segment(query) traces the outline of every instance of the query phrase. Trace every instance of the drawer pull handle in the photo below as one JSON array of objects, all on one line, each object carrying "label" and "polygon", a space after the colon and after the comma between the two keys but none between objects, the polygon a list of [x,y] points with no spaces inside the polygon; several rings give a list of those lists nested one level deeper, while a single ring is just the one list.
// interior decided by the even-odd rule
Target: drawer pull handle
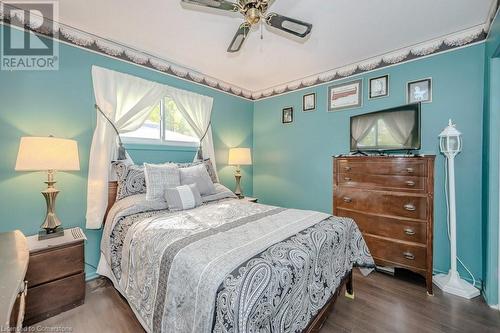
[{"label": "drawer pull handle", "polygon": [[405,234],[410,236],[415,235],[415,231],[413,229],[409,228],[405,228],[404,230]]},{"label": "drawer pull handle", "polygon": [[404,204],[404,209],[408,211],[415,211],[416,209],[416,207],[412,204],[406,204],[405,206]]},{"label": "drawer pull handle", "polygon": [[349,177],[345,177],[344,180],[347,181],[351,181],[351,178]]},{"label": "drawer pull handle", "polygon": [[406,185],[410,187],[411,187],[415,186],[415,182],[413,181],[406,181]]},{"label": "drawer pull handle", "polygon": [[413,173],[414,171],[414,169],[410,167],[409,167],[407,168],[406,169],[407,173]]},{"label": "drawer pull handle", "polygon": [[349,166],[345,166],[344,169],[346,171],[350,171],[351,169],[351,167]]},{"label": "drawer pull handle", "polygon": [[348,197],[344,197],[343,200],[343,201],[347,203],[351,203],[352,202],[352,198]]},{"label": "drawer pull handle", "polygon": [[415,256],[410,252],[404,252],[403,254],[404,258],[410,260],[414,260],[415,258]]}]

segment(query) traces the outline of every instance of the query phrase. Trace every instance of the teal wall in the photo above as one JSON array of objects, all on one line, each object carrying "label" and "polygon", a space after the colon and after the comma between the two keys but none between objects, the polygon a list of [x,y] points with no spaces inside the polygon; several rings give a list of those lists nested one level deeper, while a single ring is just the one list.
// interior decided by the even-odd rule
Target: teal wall
[{"label": "teal wall", "polygon": [[[500,86],[500,59],[492,59],[500,39],[500,23],[498,18],[486,43],[406,63],[359,76],[364,80],[363,107],[327,113],[327,84],[258,101],[252,102],[147,69],[64,44],[60,44],[60,70],[52,72],[0,72],[0,150],[3,154],[0,164],[0,232],[19,228],[26,234],[36,234],[45,210],[44,201],[39,192],[44,188],[45,174],[14,172],[14,166],[20,137],[26,135],[54,135],[78,140],[81,159],[81,171],[57,174],[58,186],[62,192],[58,200],[58,213],[65,226],[85,226],[86,194],[86,179],[90,146],[95,120],[94,100],[91,78],[91,66],[96,65],[214,97],[213,120],[214,142],[221,181],[230,188],[234,187],[233,168],[226,165],[228,147],[253,147],[254,167],[243,167],[243,186],[246,193],[253,194],[265,203],[331,212],[332,176],[331,156],[347,152],[349,148],[349,116],[405,104],[405,86],[408,81],[429,77],[433,78],[433,102],[422,106],[422,153],[438,155],[436,162],[434,269],[440,273],[449,269],[449,244],[446,234],[446,208],[444,198],[444,157],[439,154],[437,137],[450,116],[464,134],[465,149],[457,158],[458,254],[484,286],[485,295],[490,305],[498,302],[498,215],[499,135],[498,130],[500,104],[498,93]],[[194,148],[141,145],[126,145],[135,162],[190,161],[195,153]],[[376,100],[367,99],[368,78],[390,74],[390,96]],[[86,245],[86,261],[93,266],[97,265],[101,230],[85,230],[89,240]],[[302,95],[310,92],[317,92],[317,111],[308,113],[301,112]],[[294,106],[294,124],[281,125],[281,109],[286,106]],[[94,276],[95,270],[90,266],[86,266],[87,277]],[[460,267],[461,276],[468,278],[467,273]]]},{"label": "teal wall", "polygon": [[483,253],[485,286],[484,287],[484,294],[489,304],[498,304],[499,272],[498,260],[499,252],[499,183],[499,175],[500,171],[499,164],[500,136],[499,132],[500,116],[500,17],[497,15],[489,34],[485,47],[485,83],[484,106],[484,135],[483,158],[483,218],[484,222],[483,233],[484,242]]},{"label": "teal wall", "polygon": [[[437,136],[447,124],[448,118],[452,118],[464,136],[464,150],[456,159],[458,234],[458,254],[479,280],[483,280],[482,253],[481,198],[482,126],[484,69],[484,43],[477,45],[376,71],[362,76],[364,85],[363,107],[328,113],[327,108],[327,84],[258,101],[254,108],[254,194],[264,203],[332,212],[332,155],[347,153],[349,149],[349,120],[350,116],[405,104],[405,89],[408,81],[429,77],[433,78],[433,101],[422,106],[422,154],[436,154],[434,266],[436,272],[446,272],[449,268],[449,243],[446,233],[446,209],[444,191],[444,157],[439,153]],[[368,100],[368,79],[386,74],[390,75],[390,96],[375,100]],[[310,92],[317,93],[317,111],[302,113],[302,96]],[[294,106],[294,123],[281,125],[281,109],[287,106]],[[468,278],[467,272],[460,268],[461,276]]]},{"label": "teal wall", "polygon": [[[27,235],[37,233],[45,212],[44,200],[40,193],[44,186],[45,174],[37,172],[30,173],[14,171],[20,136],[47,136],[51,134],[58,137],[72,138],[78,141],[82,168],[79,172],[57,173],[58,188],[62,191],[56,204],[58,214],[65,227],[85,226],[86,191],[90,145],[95,124],[94,98],[91,77],[91,66],[96,65],[210,96],[214,98],[212,123],[215,149],[221,183],[234,188],[233,168],[227,166],[227,149],[235,146],[252,147],[253,102],[249,101],[131,64],[60,43],[59,71],[0,71],[0,150],[2,154],[0,161],[0,232],[19,229]],[[137,162],[190,161],[194,155],[194,150],[177,147],[159,147],[129,145],[131,155]],[[85,252],[87,262],[96,267],[98,260],[99,246],[101,230],[85,230],[88,239]],[[252,194],[252,167],[245,167],[243,177],[243,186],[247,193]],[[86,266],[87,277],[92,276],[95,271],[91,266]],[[2,24],[0,29],[7,29]]]}]

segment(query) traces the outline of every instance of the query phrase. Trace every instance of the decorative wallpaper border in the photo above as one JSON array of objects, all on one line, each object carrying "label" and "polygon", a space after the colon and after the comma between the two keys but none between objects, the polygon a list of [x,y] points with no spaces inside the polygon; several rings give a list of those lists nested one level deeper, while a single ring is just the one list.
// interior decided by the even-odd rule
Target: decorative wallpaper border
[{"label": "decorative wallpaper border", "polygon": [[476,27],[409,47],[387,53],[362,61],[296,80],[252,93],[252,99],[256,100],[281,94],[300,89],[330,82],[366,72],[424,57],[482,41],[486,38],[487,33],[484,29],[484,25]]},{"label": "decorative wallpaper border", "polygon": [[[475,43],[485,39],[496,11],[493,10],[485,24],[468,29],[409,47],[394,51],[352,64],[258,91],[251,91],[206,75],[116,42],[58,23],[54,24],[55,29],[48,29],[42,25],[38,28],[33,28],[18,17],[11,17],[0,11],[0,23],[18,26],[23,26],[25,30],[29,30],[41,35],[59,40],[86,49],[125,61],[129,62],[219,90],[236,96],[251,100],[257,100],[341,79],[347,78],[351,76],[397,64]],[[498,8],[498,4],[494,6]]]}]

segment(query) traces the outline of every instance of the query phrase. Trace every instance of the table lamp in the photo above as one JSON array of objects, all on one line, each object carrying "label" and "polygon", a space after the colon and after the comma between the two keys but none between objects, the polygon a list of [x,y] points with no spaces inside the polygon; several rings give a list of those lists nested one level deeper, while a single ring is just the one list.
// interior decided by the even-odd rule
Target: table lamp
[{"label": "table lamp", "polygon": [[236,177],[236,188],[234,192],[239,198],[244,198],[242,191],[240,182],[241,178],[240,165],[250,165],[252,164],[250,148],[230,148],[229,152],[228,165],[236,165],[235,179]]},{"label": "table lamp", "polygon": [[15,169],[17,171],[47,171],[48,177],[46,183],[48,188],[41,192],[45,199],[47,208],[45,219],[41,227],[38,238],[45,239],[64,235],[64,231],[58,218],[55,212],[55,201],[59,191],[54,186],[55,183],[54,178],[55,171],[75,171],[80,169],[77,142],[73,140],[64,139],[52,137],[21,137],[20,144]]}]

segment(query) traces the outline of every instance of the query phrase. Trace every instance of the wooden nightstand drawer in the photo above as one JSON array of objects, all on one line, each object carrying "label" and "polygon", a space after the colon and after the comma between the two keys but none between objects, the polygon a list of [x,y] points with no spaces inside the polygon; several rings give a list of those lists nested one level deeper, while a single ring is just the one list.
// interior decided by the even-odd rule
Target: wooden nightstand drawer
[{"label": "wooden nightstand drawer", "polygon": [[30,253],[29,264],[26,279],[30,288],[34,287],[47,282],[83,272],[84,268],[84,264],[83,260],[84,256],[84,250],[83,241],[77,243],[45,249]]},{"label": "wooden nightstand drawer", "polygon": [[25,325],[30,325],[70,309],[76,306],[83,304],[85,296],[85,285],[84,272],[31,288],[30,288],[27,296]]},{"label": "wooden nightstand drawer", "polygon": [[84,244],[85,236],[80,228],[65,229],[64,236],[56,237],[38,241],[37,235],[27,237],[30,250],[30,258],[26,278],[28,282],[28,289],[26,305],[25,325],[31,325],[84,303],[85,296],[84,251]]}]

